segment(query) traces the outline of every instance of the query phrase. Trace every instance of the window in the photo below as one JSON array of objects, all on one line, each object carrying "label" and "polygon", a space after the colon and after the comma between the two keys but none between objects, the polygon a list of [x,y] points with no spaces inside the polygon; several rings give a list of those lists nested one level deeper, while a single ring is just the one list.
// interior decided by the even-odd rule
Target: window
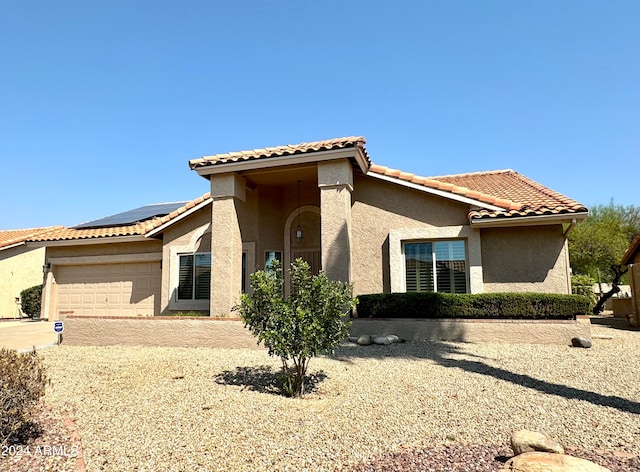
[{"label": "window", "polygon": [[265,271],[268,272],[271,270],[271,264],[274,260],[278,260],[281,264],[282,260],[282,252],[278,251],[265,251]]},{"label": "window", "polygon": [[247,270],[247,251],[243,251],[242,254],[242,261],[241,278],[242,276],[241,283],[241,289],[242,293],[246,293],[247,291],[247,281],[248,277]]},{"label": "window", "polygon": [[424,291],[454,293],[467,293],[466,255],[465,244],[463,240],[405,243],[404,247],[406,278],[406,292],[420,292]]},{"label": "window", "polygon": [[195,253],[197,254],[179,255],[179,283],[177,296],[178,300],[205,300],[210,298],[211,262],[211,253]]}]

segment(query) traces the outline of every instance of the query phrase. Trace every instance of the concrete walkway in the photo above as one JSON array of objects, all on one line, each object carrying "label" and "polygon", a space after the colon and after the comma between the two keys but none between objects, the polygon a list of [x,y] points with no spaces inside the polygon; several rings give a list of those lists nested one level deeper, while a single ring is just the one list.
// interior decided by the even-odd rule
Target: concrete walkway
[{"label": "concrete walkway", "polygon": [[17,321],[0,321],[0,348],[14,349],[20,351],[29,350],[34,347],[38,348],[51,345],[57,343],[57,335],[53,330],[53,323],[45,321],[33,321],[29,320]]}]

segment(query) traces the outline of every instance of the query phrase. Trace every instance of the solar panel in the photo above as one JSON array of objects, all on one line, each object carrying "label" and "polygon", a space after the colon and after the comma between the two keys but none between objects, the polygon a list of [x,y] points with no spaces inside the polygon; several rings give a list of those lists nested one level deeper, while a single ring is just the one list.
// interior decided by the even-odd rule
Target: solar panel
[{"label": "solar panel", "polygon": [[130,225],[156,217],[164,216],[185,205],[187,201],[180,202],[153,204],[147,205],[134,209],[113,215],[94,220],[77,225],[72,228],[76,229],[82,229]]}]

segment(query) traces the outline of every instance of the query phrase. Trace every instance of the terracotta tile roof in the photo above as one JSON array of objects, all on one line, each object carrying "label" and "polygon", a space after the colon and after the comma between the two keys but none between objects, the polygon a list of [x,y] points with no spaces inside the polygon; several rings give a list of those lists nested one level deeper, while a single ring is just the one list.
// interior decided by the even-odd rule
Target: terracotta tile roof
[{"label": "terracotta tile roof", "polygon": [[64,228],[42,235],[37,236],[29,239],[29,241],[36,242],[58,241],[69,240],[92,239],[121,236],[145,235],[144,223],[138,223],[130,225],[113,227],[95,228],[86,229]]},{"label": "terracotta tile roof", "polygon": [[375,174],[383,175],[419,185],[466,197],[474,200],[501,208],[503,211],[486,209],[474,210],[469,213],[469,219],[516,217],[588,212],[587,208],[583,205],[528,178],[512,170],[502,170],[452,175],[431,177],[422,177],[377,165],[372,165],[369,170]]},{"label": "terracotta tile roof", "polygon": [[202,167],[217,165],[233,162],[254,160],[308,153],[340,149],[353,148],[360,148],[364,154],[368,162],[370,161],[365,148],[366,141],[364,137],[349,136],[351,137],[345,137],[312,142],[305,142],[293,145],[278,146],[251,150],[218,154],[190,160],[189,165],[192,170]]},{"label": "terracotta tile roof", "polygon": [[207,193],[189,202],[167,215],[136,223],[130,225],[80,229],[59,227],[53,231],[30,237],[29,241],[39,242],[93,239],[124,236],[143,236],[152,230],[179,217],[179,216],[210,199],[210,194]]},{"label": "terracotta tile roof", "polygon": [[24,229],[12,230],[0,230],[0,250],[18,244],[25,242],[31,238],[63,228],[62,226],[52,226],[50,227],[45,227]]}]

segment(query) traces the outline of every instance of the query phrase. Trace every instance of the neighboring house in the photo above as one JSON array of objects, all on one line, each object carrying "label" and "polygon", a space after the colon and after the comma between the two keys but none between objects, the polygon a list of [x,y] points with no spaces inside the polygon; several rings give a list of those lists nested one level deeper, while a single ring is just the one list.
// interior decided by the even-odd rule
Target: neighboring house
[{"label": "neighboring house", "polygon": [[138,217],[108,219],[50,233],[32,240],[30,246],[47,246],[46,262],[50,265],[45,287],[44,316],[57,319],[66,315],[144,316],[175,311],[208,311],[213,316],[230,314],[242,291],[249,291],[249,275],[276,257],[286,266],[298,256],[308,261],[314,271],[324,270],[331,279],[353,282],[355,294],[414,291],[440,291],[464,293],[519,291],[557,293],[570,293],[570,271],[566,237],[572,226],[588,217],[587,207],[511,170],[493,171],[426,178],[371,163],[362,137],[352,137],[210,156],[189,161],[190,167],[210,182],[210,193],[161,215],[143,211]]},{"label": "neighboring house", "polygon": [[43,266],[45,258],[45,248],[27,247],[26,240],[62,227],[48,227],[46,228],[37,228],[13,230],[0,230],[0,318],[17,318],[22,316],[20,305],[20,293],[24,290],[33,286],[43,284]]},{"label": "neighboring house", "polygon": [[640,327],[640,233],[634,240],[624,255],[621,264],[629,266],[629,275],[631,287],[631,295],[632,315],[631,324],[636,327]]}]

